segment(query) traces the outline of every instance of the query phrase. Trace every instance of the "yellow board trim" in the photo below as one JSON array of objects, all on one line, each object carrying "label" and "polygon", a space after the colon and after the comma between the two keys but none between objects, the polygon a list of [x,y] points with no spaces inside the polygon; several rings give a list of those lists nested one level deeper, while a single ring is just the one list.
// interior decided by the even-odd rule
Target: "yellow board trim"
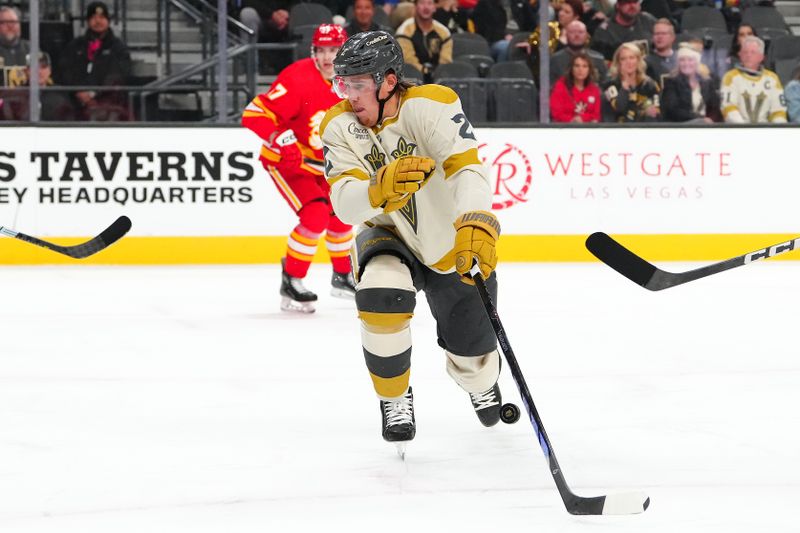
[{"label": "yellow board trim", "polygon": [[[127,236],[107,249],[87,259],[76,260],[13,238],[0,237],[0,265],[73,264],[165,265],[186,264],[254,264],[277,263],[287,252],[287,236],[171,237],[149,237]],[[649,261],[720,261],[796,238],[799,234],[705,234],[613,235],[621,243]],[[584,247],[586,235],[503,235],[498,242],[498,255],[501,262],[588,262],[596,260]],[[91,237],[63,238],[44,236],[45,240],[62,245],[75,245],[86,241]],[[321,246],[314,257],[314,262],[329,263],[328,252]],[[776,256],[773,260],[800,260],[800,254],[795,251]]]}]

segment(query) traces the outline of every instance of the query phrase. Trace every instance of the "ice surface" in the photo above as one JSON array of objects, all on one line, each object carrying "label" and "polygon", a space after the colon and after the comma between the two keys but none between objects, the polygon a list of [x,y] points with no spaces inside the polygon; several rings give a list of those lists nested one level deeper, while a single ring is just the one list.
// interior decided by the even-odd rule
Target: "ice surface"
[{"label": "ice surface", "polygon": [[[499,311],[565,475],[575,492],[589,496],[632,490],[646,491],[653,503],[645,514],[626,517],[572,517],[565,512],[528,421],[486,429],[476,419],[467,396],[447,376],[427,304],[420,294],[412,329],[415,341],[412,371],[418,430],[403,463],[380,437],[380,412],[363,361],[353,304],[326,296],[330,267],[315,263],[307,285],[321,294],[316,315],[291,316],[278,311],[278,266],[184,267],[3,267],[0,318],[0,531],[4,533],[239,532],[349,531],[419,533],[436,529],[451,532],[796,532],[800,476],[800,363],[797,335],[800,263],[767,261],[656,294],[643,290],[600,264],[500,264]],[[506,400],[520,401],[506,370],[500,380]],[[673,272],[700,265],[667,264]]]}]

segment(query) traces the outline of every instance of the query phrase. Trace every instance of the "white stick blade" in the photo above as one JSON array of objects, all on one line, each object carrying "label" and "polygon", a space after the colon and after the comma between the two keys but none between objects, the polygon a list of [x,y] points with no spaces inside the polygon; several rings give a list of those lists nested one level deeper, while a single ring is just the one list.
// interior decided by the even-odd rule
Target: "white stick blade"
[{"label": "white stick blade", "polygon": [[604,515],[619,515],[638,514],[643,512],[649,507],[650,501],[649,497],[645,494],[641,492],[631,492],[627,493],[606,495],[602,513]]}]

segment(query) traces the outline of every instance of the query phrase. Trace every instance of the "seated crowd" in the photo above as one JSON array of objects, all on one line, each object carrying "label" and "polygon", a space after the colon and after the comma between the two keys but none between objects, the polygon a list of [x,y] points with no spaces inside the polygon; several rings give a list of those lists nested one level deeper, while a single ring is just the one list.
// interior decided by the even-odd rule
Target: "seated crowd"
[{"label": "seated crowd", "polygon": [[[780,40],[797,39],[786,30],[764,29],[764,40],[758,34],[763,30],[747,22],[747,9],[761,8],[771,0],[725,0],[716,15],[724,27],[714,29],[689,27],[689,14],[696,9],[715,10],[710,0],[616,0],[551,0],[549,29],[550,116],[553,122],[716,122],[747,123],[800,122],[800,56],[791,58],[795,68],[782,72],[785,89],[767,49]],[[492,65],[514,61],[523,64],[538,85],[539,66],[538,0],[318,0],[330,12],[332,21],[343,25],[349,34],[381,28],[396,35],[405,55],[407,76],[423,84],[440,80],[442,65],[466,62],[477,66],[475,77],[485,76]],[[38,62],[39,82],[42,87],[40,113],[42,120],[132,120],[126,94],[112,87],[126,85],[132,64],[128,48],[110,29],[108,7],[101,1],[90,2],[86,14],[86,32],[65,46],[57,58],[42,52]],[[21,38],[19,10],[0,4],[0,68],[3,75],[0,91],[0,120],[28,120],[27,92],[18,88],[28,85],[31,63],[28,42]],[[293,30],[290,14],[300,0],[230,0],[230,13],[257,32],[259,42],[293,42],[300,38]],[[266,54],[265,73],[274,75],[287,65],[286,54]],[[458,55],[458,44],[468,41],[481,40],[486,53]],[[105,90],[48,91],[53,85],[109,87]]]},{"label": "seated crowd", "polygon": [[[132,119],[126,94],[113,87],[126,85],[131,72],[131,58],[127,46],[114,33],[110,27],[110,14],[106,3],[96,1],[88,4],[86,12],[86,32],[66,44],[56,59],[46,52],[40,52],[38,60],[30,58],[30,44],[21,38],[21,17],[18,9],[8,5],[0,5],[0,70],[2,77],[0,92],[0,120],[28,121],[30,115],[29,92],[27,88],[31,79],[31,66],[37,65],[38,81],[41,88],[39,112],[42,121],[124,121]],[[55,85],[77,87],[74,91],[48,90]]]},{"label": "seated crowd", "polygon": [[[760,39],[753,24],[742,23],[746,9],[764,7],[770,0],[726,0],[716,14],[722,26],[712,32],[680,30],[684,14],[697,7],[715,11],[713,0],[667,0],[661,3],[644,0],[550,0],[550,118],[555,122],[636,122],[747,123],[800,122],[800,56],[794,58],[795,67],[785,91],[777,74],[768,68],[767,46],[781,35],[771,27],[768,41]],[[330,9],[333,21],[344,25],[350,33],[376,28],[395,32],[406,58],[406,75],[424,83],[462,76],[470,70],[443,69],[442,65],[467,62],[477,66],[475,77],[485,77],[491,65],[511,61],[523,61],[538,84],[538,8],[536,0],[416,0],[399,3],[395,0],[355,0],[351,9],[346,1],[319,0]],[[261,16],[261,25],[275,24],[276,12],[286,28],[293,0],[275,1]],[[458,55],[457,47],[466,40],[458,33],[483,37],[486,53]],[[659,18],[644,9],[649,6],[668,9],[654,10]],[[259,0],[243,0],[251,5],[267,5]],[[793,38],[785,27],[786,39]],[[280,39],[292,39],[287,33]]]}]

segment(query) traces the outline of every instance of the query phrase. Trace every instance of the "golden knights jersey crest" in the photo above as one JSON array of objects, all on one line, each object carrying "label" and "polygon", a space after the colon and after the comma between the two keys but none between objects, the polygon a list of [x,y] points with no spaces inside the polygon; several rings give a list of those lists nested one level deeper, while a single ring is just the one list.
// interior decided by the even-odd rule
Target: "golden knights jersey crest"
[{"label": "golden knights jersey crest", "polygon": [[413,143],[409,143],[401,136],[398,141],[397,148],[391,152],[392,158],[399,158],[405,156],[413,155],[414,151],[417,145]]},{"label": "golden knights jersey crest", "polygon": [[387,164],[385,154],[381,152],[379,148],[374,143],[370,151],[364,158],[369,164],[373,173],[377,171],[381,167]]}]

